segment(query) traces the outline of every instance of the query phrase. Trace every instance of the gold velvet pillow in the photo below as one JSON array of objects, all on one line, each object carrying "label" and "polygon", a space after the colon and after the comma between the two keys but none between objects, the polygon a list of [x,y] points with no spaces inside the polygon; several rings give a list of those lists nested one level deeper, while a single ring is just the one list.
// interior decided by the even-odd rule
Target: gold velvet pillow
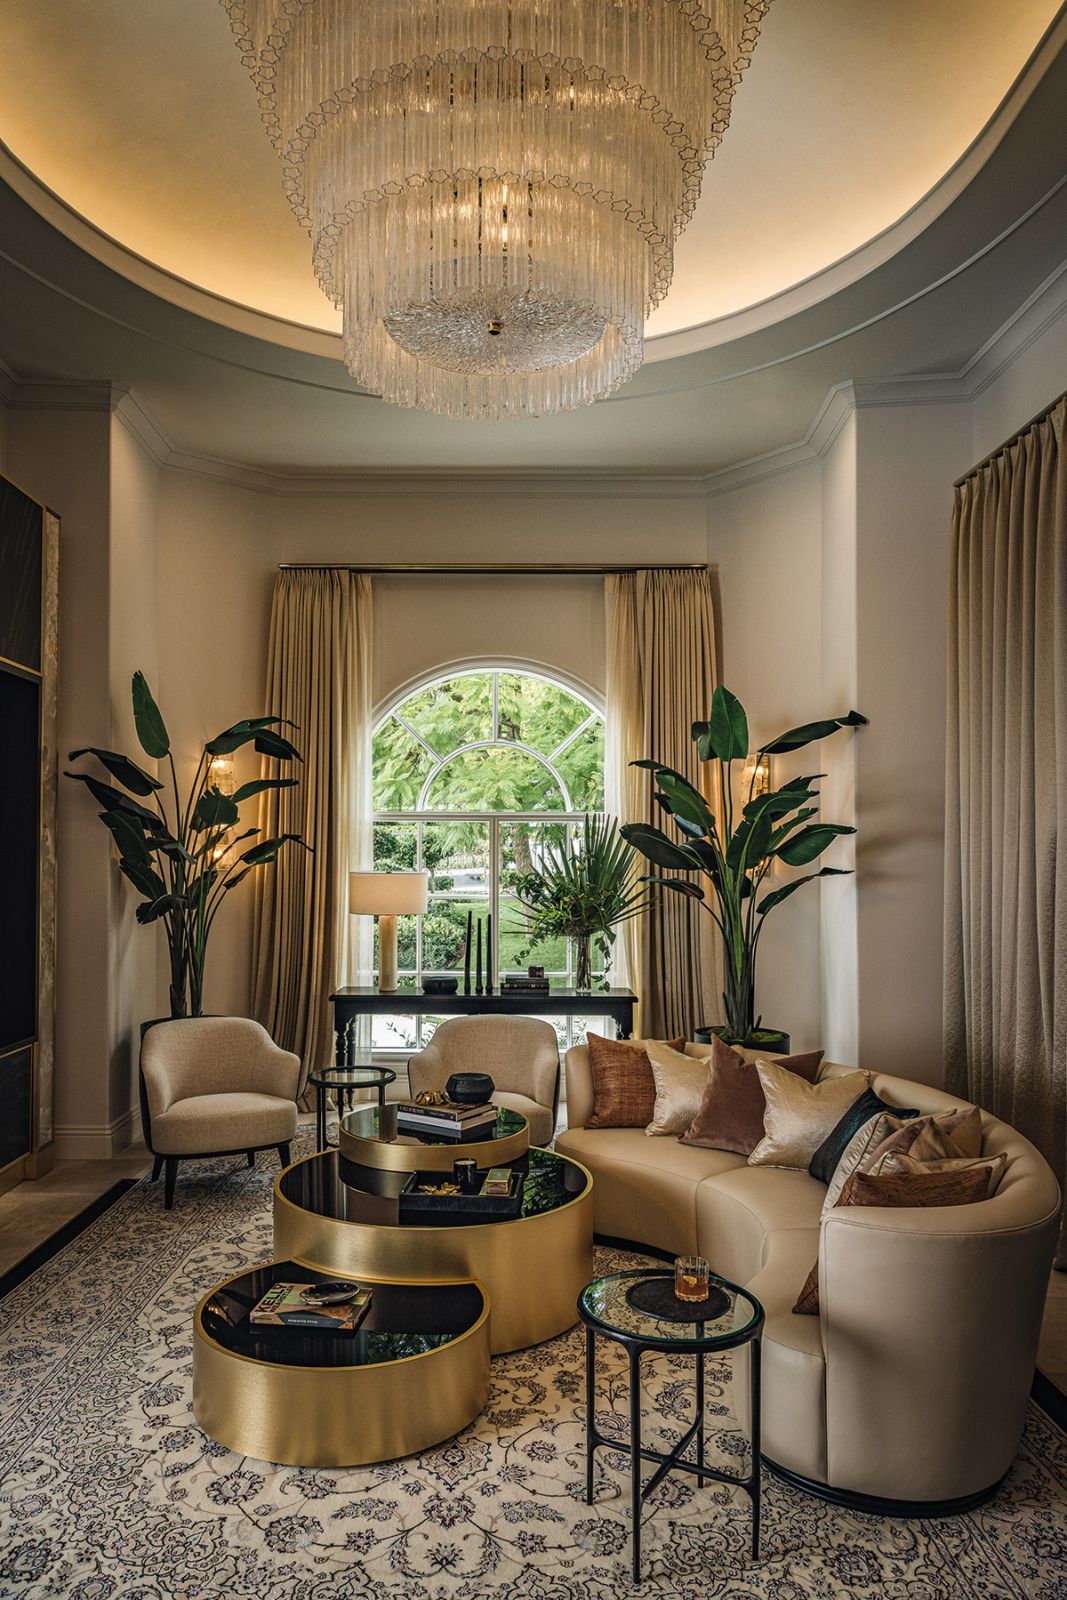
[{"label": "gold velvet pillow", "polygon": [[869,1086],[869,1073],[858,1071],[808,1084],[803,1078],[777,1064],[759,1058],[756,1067],[765,1097],[764,1136],[748,1158],[750,1165],[767,1165],[806,1170],[814,1153],[846,1112]]},{"label": "gold velvet pillow", "polygon": [[[645,1127],[653,1117],[656,1098],[656,1087],[644,1041],[614,1041],[590,1032],[587,1037],[594,1097],[593,1111],[585,1126],[591,1129]],[[685,1039],[672,1040],[672,1047],[681,1049]]]},{"label": "gold velvet pillow", "polygon": [[[866,1206],[904,1208],[923,1208],[974,1203],[987,1198],[992,1188],[992,1174],[989,1163],[973,1163],[961,1169],[878,1176],[854,1171],[843,1186],[838,1206]],[[816,1259],[793,1308],[794,1314],[811,1315],[819,1312],[818,1258]]]},{"label": "gold velvet pillow", "polygon": [[990,1173],[988,1195],[995,1193],[1007,1166],[1007,1154],[1003,1152],[995,1155],[922,1160],[907,1153],[892,1152],[880,1163],[879,1176],[895,1176],[912,1174],[956,1172],[984,1168]]},{"label": "gold velvet pillow", "polygon": [[655,1086],[654,1108],[644,1131],[651,1136],[678,1135],[685,1132],[698,1112],[708,1078],[709,1060],[692,1059],[675,1046],[649,1042],[648,1055]]},{"label": "gold velvet pillow", "polygon": [[[715,1037],[707,1060],[708,1074],[700,1105],[692,1121],[680,1137],[682,1143],[750,1155],[764,1135],[765,1096],[755,1064],[746,1060],[743,1054]],[[816,1082],[823,1051],[815,1051],[787,1057],[774,1057],[775,1064],[799,1076],[809,1083]]]}]

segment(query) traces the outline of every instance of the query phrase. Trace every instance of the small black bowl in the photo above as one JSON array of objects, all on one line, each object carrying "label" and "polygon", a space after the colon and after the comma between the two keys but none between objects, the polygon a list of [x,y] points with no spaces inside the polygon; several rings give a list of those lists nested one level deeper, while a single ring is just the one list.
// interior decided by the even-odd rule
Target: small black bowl
[{"label": "small black bowl", "polygon": [[488,1074],[468,1072],[452,1074],[445,1085],[447,1095],[452,1102],[462,1105],[478,1105],[490,1102],[495,1087],[493,1079]]},{"label": "small black bowl", "polygon": [[424,993],[450,995],[458,992],[458,979],[451,977],[426,977],[423,982]]}]

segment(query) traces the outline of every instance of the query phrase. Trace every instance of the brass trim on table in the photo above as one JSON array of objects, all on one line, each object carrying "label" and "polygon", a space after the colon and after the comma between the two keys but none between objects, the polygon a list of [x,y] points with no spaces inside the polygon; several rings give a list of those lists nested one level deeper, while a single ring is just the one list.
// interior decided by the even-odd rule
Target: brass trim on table
[{"label": "brass trim on table", "polygon": [[[282,1172],[274,1183],[274,1241],[277,1258],[321,1262],[330,1272],[398,1281],[431,1281],[441,1275],[478,1281],[487,1287],[491,1303],[490,1344],[493,1355],[524,1348],[557,1336],[577,1324],[577,1297],[593,1276],[593,1177],[589,1170],[572,1156],[555,1157],[573,1164],[586,1178],[586,1189],[553,1210],[508,1220],[452,1226],[367,1223],[323,1216],[298,1205],[281,1192]],[[286,1173],[318,1156],[312,1155],[286,1169]]]},{"label": "brass trim on table", "polygon": [[349,1120],[369,1112],[376,1116],[378,1108],[366,1105],[348,1112],[340,1119],[338,1136],[341,1154],[354,1165],[381,1171],[412,1173],[419,1170],[451,1172],[455,1159],[474,1158],[480,1165],[497,1166],[510,1164],[523,1158],[529,1151],[529,1124],[520,1112],[510,1113],[521,1118],[522,1127],[512,1134],[498,1138],[466,1142],[400,1144],[374,1137],[364,1137],[351,1131],[347,1126]]},{"label": "brass trim on table", "polygon": [[[227,1349],[207,1333],[201,1320],[206,1303],[224,1288],[276,1263],[249,1268],[215,1285],[199,1302],[194,1313],[193,1374],[193,1411],[199,1425],[211,1437],[237,1453],[272,1463],[313,1467],[361,1466],[411,1455],[452,1438],[483,1411],[488,1392],[490,1357],[488,1333],[489,1296],[483,1284],[469,1278],[433,1277],[426,1285],[472,1284],[482,1295],[482,1312],[471,1327],[438,1349],[375,1364],[321,1367],[288,1363],[268,1363]],[[294,1264],[329,1273],[332,1268],[302,1258]],[[359,1275],[368,1281],[396,1282],[394,1275]],[[419,1362],[434,1362],[433,1370],[419,1371]]]}]

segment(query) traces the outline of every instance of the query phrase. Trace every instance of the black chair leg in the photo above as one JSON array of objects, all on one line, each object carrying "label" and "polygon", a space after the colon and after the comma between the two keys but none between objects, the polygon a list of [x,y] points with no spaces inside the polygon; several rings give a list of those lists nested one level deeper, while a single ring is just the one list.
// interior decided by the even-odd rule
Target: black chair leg
[{"label": "black chair leg", "polygon": [[176,1179],[179,1161],[177,1157],[167,1156],[165,1162],[165,1208],[169,1210],[173,1205]]},{"label": "black chair leg", "polygon": [[155,1155],[153,1169],[151,1175],[151,1182],[157,1181],[163,1168],[164,1160],[163,1156]]},{"label": "black chair leg", "polygon": [[288,1141],[277,1146],[281,1165],[284,1168],[290,1164],[290,1145]]},{"label": "black chair leg", "polygon": [[254,1168],[255,1164],[255,1152],[251,1150],[247,1152],[247,1165],[249,1169]]}]

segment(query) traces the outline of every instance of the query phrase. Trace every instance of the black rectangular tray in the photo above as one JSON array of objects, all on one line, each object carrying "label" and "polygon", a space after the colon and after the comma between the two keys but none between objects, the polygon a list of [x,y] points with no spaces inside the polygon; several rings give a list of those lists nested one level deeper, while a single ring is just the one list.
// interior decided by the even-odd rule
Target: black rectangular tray
[{"label": "black rectangular tray", "polygon": [[[508,1195],[463,1194],[447,1195],[427,1195],[416,1192],[423,1183],[438,1183],[449,1180],[445,1172],[418,1171],[411,1174],[399,1195],[400,1220],[416,1221],[424,1225],[467,1225],[514,1219],[521,1214],[525,1173],[521,1167],[512,1169],[510,1186]],[[480,1178],[484,1181],[485,1173],[479,1173]]]}]

